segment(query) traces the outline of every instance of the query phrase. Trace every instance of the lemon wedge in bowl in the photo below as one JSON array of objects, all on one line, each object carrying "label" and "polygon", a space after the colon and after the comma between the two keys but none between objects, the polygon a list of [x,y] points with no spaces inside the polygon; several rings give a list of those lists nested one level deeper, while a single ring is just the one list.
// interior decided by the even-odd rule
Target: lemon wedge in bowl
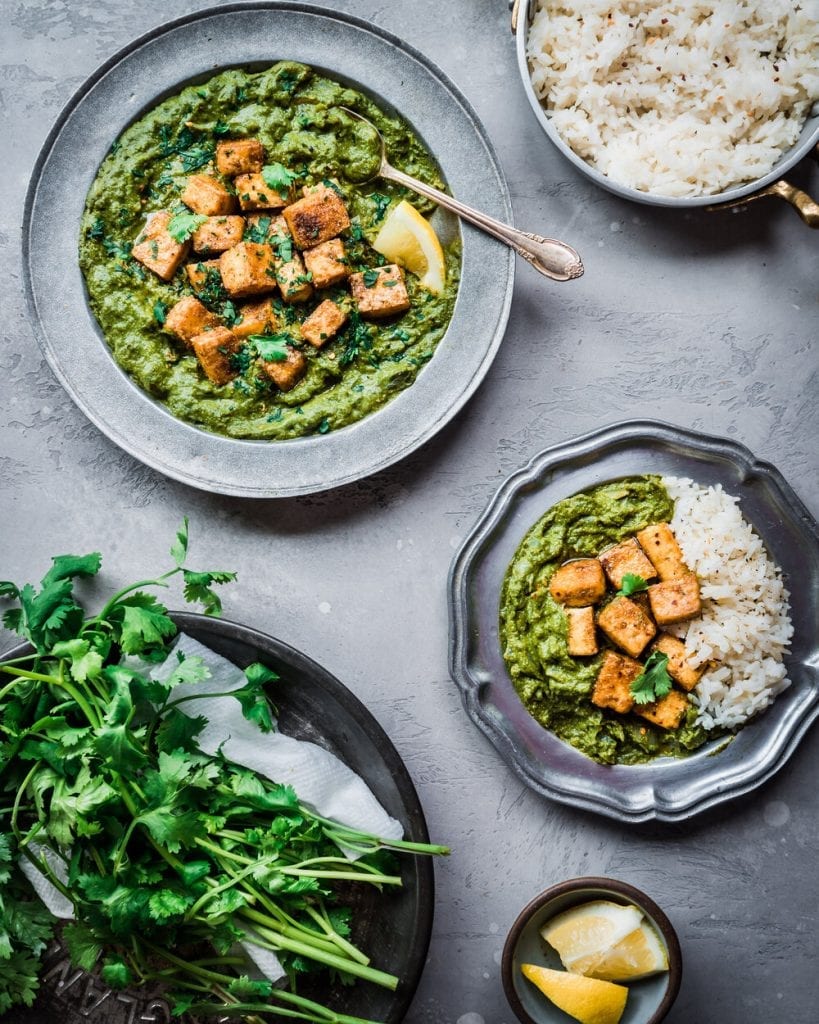
[{"label": "lemon wedge in bowl", "polygon": [[574,907],[552,919],[541,930],[541,935],[558,953],[566,970],[586,977],[611,981],[637,980],[668,969],[667,952],[658,935],[636,907],[600,900]]},{"label": "lemon wedge in bowl", "polygon": [[522,974],[560,1009],[583,1024],[618,1024],[622,1016],[628,996],[628,989],[624,986],[531,964],[521,964]]},{"label": "lemon wedge in bowl", "polygon": [[388,214],[372,246],[389,260],[409,270],[418,277],[421,285],[434,294],[439,294],[445,289],[446,271],[444,255],[439,239],[429,221],[420,214],[418,210],[407,201],[402,199]]}]

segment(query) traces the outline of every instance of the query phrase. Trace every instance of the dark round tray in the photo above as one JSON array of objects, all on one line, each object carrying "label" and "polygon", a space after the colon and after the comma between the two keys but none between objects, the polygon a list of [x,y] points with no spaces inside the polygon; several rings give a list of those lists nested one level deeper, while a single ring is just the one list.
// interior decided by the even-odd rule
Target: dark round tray
[{"label": "dark round tray", "polygon": [[[341,682],[307,656],[279,640],[239,624],[192,613],[171,614],[180,629],[241,667],[260,660],[282,675],[271,695],[279,710],[279,725],[283,733],[317,743],[335,754],[363,778],[388,813],[403,823],[406,838],[420,843],[429,840],[426,823],[416,790],[399,754],[373,715]],[[402,978],[395,994],[361,981],[350,987],[325,982],[301,985],[300,993],[317,998],[346,1014],[397,1024],[403,1019],[417,987],[425,962],[432,929],[434,901],[434,876],[431,858],[400,855],[401,890],[379,893],[370,887],[350,886],[345,893],[354,909],[353,940],[373,957],[373,964]],[[112,992],[97,976],[72,967],[64,948],[57,942],[46,954],[40,994],[33,1008],[12,1010],[0,1018],[3,1024],[171,1024],[170,1009],[159,991]],[[17,657],[29,648],[22,644],[2,657]],[[191,1018],[173,1018],[187,1024]]]}]

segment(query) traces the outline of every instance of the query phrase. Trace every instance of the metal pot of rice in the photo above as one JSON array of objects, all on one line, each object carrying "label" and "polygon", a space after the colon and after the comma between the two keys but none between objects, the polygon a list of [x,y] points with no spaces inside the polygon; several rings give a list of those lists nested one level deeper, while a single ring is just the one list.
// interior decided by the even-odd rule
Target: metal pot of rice
[{"label": "metal pot of rice", "polygon": [[777,195],[791,202],[809,226],[819,227],[819,204],[783,179],[783,175],[809,153],[819,154],[819,0],[515,0],[512,4],[519,68],[530,104],[549,139],[583,174],[618,196],[642,203],[681,208],[744,203],[764,195]]}]

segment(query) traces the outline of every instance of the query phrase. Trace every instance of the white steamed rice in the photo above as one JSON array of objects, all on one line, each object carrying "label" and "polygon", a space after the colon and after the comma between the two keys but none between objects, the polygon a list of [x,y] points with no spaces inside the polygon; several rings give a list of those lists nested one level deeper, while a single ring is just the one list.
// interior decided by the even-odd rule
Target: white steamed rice
[{"label": "white steamed rice", "polygon": [[702,616],[670,630],[685,641],[691,663],[698,666],[711,662],[692,694],[700,709],[698,723],[708,729],[738,727],[770,704],[789,684],[783,659],[793,633],[786,590],[780,572],[757,535],[739,511],[738,498],[726,494],[720,486],[706,487],[686,479],[663,477],[663,483],[676,505],[671,525],[688,566],[699,578],[703,607]]},{"label": "white steamed rice", "polygon": [[766,174],[784,152],[794,145],[813,103],[819,96],[819,0],[575,0],[540,0],[526,46],[533,86],[560,136],[581,157],[614,180],[638,190],[679,197],[715,193]]}]

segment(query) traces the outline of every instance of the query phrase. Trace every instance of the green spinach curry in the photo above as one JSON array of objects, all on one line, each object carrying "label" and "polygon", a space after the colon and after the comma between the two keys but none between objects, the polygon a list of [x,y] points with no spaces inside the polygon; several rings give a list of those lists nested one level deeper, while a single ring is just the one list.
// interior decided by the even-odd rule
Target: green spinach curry
[{"label": "green spinach curry", "polygon": [[675,506],[658,476],[637,476],[602,485],[559,501],[529,530],[517,550],[504,579],[500,608],[500,638],[504,657],[514,685],[527,710],[542,725],[591,758],[603,764],[637,764],[662,756],[685,756],[714,737],[695,724],[697,709],[691,703],[678,729],[665,730],[633,715],[619,715],[591,703],[591,694],[607,648],[603,645],[595,656],[571,657],[567,649],[567,623],[565,611],[551,596],[548,583],[557,569],[569,559],[595,556],[653,523],[670,521]]},{"label": "green spinach curry", "polygon": [[[231,355],[232,380],[217,384],[204,373],[191,349],[170,337],[164,324],[169,312],[182,298],[195,295],[228,329],[238,320],[237,305],[215,279],[195,291],[183,265],[165,282],[133,258],[132,245],[145,237],[147,216],[155,211],[175,211],[177,218],[168,229],[195,227],[201,220],[179,203],[191,175],[211,175],[235,196],[236,188],[214,169],[216,147],[225,140],[253,138],[263,145],[267,161],[293,179],[293,196],[312,186],[335,188],[344,199],[351,224],[342,233],[344,260],[350,273],[373,274],[388,261],[370,246],[389,210],[410,192],[382,180],[367,181],[379,168],[379,145],[370,128],[337,108],[349,107],[371,120],[384,136],[391,161],[405,171],[440,188],[444,187],[433,158],[407,124],[385,113],[365,95],[297,63],[281,62],[258,74],[230,69],[163,101],[129,127],[113,145],[90,190],[82,220],[79,255],[91,305],[117,363],[148,393],[164,403],[175,416],[211,431],[236,438],[284,439],[334,430],[372,413],[413,382],[446,330],[453,308],[459,279],[460,249],[457,239],[444,247],[446,283],[440,295],[424,289],[412,273],[404,275],[410,306],[402,315],[367,322],[340,289],[316,290],[309,301],[288,303],[274,296],[276,334],[266,345],[265,358],[283,358],[276,348],[286,341],[301,362],[303,375],[291,390],[281,390],[247,353],[247,345]],[[316,348],[301,339],[301,324],[327,298],[349,305],[347,322],[328,343]],[[258,222],[245,228],[243,242],[257,243]],[[412,203],[425,215],[435,208],[412,194]]]}]

